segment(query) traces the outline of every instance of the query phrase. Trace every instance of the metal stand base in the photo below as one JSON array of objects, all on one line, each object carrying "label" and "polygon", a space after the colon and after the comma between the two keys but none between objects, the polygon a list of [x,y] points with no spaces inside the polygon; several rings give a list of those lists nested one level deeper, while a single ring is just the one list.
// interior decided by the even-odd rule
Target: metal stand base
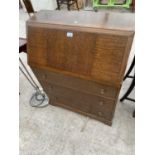
[{"label": "metal stand base", "polygon": [[[39,87],[34,80],[24,64],[20,58],[19,59],[21,64],[23,68],[23,70],[20,66],[19,68],[20,70],[31,85],[36,91],[32,96],[30,100],[30,102],[29,102],[32,107],[37,107],[41,108],[46,106],[50,104],[48,104],[49,102],[49,101],[48,97],[44,91],[40,88]],[[20,96],[20,93],[19,94]]]},{"label": "metal stand base", "polygon": [[32,95],[32,96],[30,100],[30,102],[29,102],[32,107],[39,107],[40,108],[48,106],[49,102],[49,99],[45,92],[38,90]]}]

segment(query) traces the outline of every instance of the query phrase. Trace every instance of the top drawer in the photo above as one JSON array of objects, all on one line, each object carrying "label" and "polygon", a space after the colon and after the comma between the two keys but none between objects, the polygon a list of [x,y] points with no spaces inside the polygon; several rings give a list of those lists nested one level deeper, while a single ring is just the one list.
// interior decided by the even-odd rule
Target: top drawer
[{"label": "top drawer", "polygon": [[117,96],[119,90],[117,88],[106,85],[100,84],[96,82],[86,80],[70,76],[65,75],[60,73],[48,72],[50,71],[40,69],[32,68],[34,72],[38,79],[43,81],[48,82],[52,84],[57,84],[55,85],[62,86],[68,88],[75,89],[73,90],[78,90],[82,92],[90,94],[95,95],[102,97],[110,98],[111,99],[115,99]]}]

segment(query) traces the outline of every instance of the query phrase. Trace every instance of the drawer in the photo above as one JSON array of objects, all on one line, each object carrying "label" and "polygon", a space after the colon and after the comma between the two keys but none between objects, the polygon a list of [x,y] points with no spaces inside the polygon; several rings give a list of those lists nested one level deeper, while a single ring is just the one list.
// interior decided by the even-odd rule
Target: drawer
[{"label": "drawer", "polygon": [[116,96],[117,98],[118,88],[113,87],[106,85],[100,84],[96,82],[88,80],[86,80],[79,78],[71,76],[69,76],[59,73],[50,72],[45,70],[32,68],[35,74],[39,80],[44,80],[42,81],[48,82],[52,84],[57,84],[55,85],[62,86],[68,88],[70,88],[74,90],[77,90],[81,92],[90,94],[102,97],[110,98],[115,100]]},{"label": "drawer", "polygon": [[96,98],[96,100],[95,104],[93,104],[95,103],[91,104],[91,108],[90,113],[98,117],[109,119],[111,119],[113,115],[114,110],[113,112],[113,110],[115,106],[115,101],[110,100],[103,98]]},{"label": "drawer", "polygon": [[46,83],[41,81],[41,83],[43,87],[47,93],[49,97],[51,100],[52,104],[54,104],[54,105],[58,103],[74,109],[76,110],[80,110],[88,113],[90,110],[89,101],[90,103],[89,98],[87,98],[82,94],[84,93],[74,91],[70,89],[63,87],[58,86],[49,84],[50,83]]},{"label": "drawer", "polygon": [[99,97],[94,95],[90,95],[82,92],[67,88],[54,85],[41,81],[41,82],[51,101],[51,104],[56,105],[58,104],[63,106],[64,107],[71,109],[75,111],[80,111],[85,113],[89,115],[89,114],[98,117],[110,120],[112,119],[112,116],[115,102],[113,100],[109,100],[102,97]]}]

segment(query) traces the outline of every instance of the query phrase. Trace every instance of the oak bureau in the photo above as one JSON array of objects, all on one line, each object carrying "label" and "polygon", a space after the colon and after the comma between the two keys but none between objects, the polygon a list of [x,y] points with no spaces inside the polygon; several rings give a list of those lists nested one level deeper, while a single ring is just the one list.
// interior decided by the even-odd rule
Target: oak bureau
[{"label": "oak bureau", "polygon": [[43,87],[50,100],[50,104],[63,107],[101,121],[111,126],[115,109],[123,78],[132,44],[134,33],[134,17],[127,13],[111,13],[79,11],[46,11],[42,10],[29,19],[26,24],[27,26],[27,42],[28,62],[34,73]]}]

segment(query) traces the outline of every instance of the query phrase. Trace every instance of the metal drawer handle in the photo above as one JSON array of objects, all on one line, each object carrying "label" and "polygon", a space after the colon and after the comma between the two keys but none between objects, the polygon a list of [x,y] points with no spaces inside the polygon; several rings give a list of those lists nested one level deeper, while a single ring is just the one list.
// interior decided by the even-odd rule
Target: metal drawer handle
[{"label": "metal drawer handle", "polygon": [[59,100],[58,99],[55,95],[54,98],[55,100]]},{"label": "metal drawer handle", "polygon": [[45,74],[43,74],[43,78],[46,79],[47,77],[47,75]]},{"label": "metal drawer handle", "polygon": [[49,87],[51,91],[53,88],[53,86],[51,85]]},{"label": "metal drawer handle", "polygon": [[103,116],[102,112],[98,112],[99,117],[100,116]]},{"label": "metal drawer handle", "polygon": [[102,102],[101,100],[99,103],[100,106],[103,106],[104,104],[103,100]]},{"label": "metal drawer handle", "polygon": [[105,90],[103,89],[101,89],[101,93],[102,95],[105,94]]}]

